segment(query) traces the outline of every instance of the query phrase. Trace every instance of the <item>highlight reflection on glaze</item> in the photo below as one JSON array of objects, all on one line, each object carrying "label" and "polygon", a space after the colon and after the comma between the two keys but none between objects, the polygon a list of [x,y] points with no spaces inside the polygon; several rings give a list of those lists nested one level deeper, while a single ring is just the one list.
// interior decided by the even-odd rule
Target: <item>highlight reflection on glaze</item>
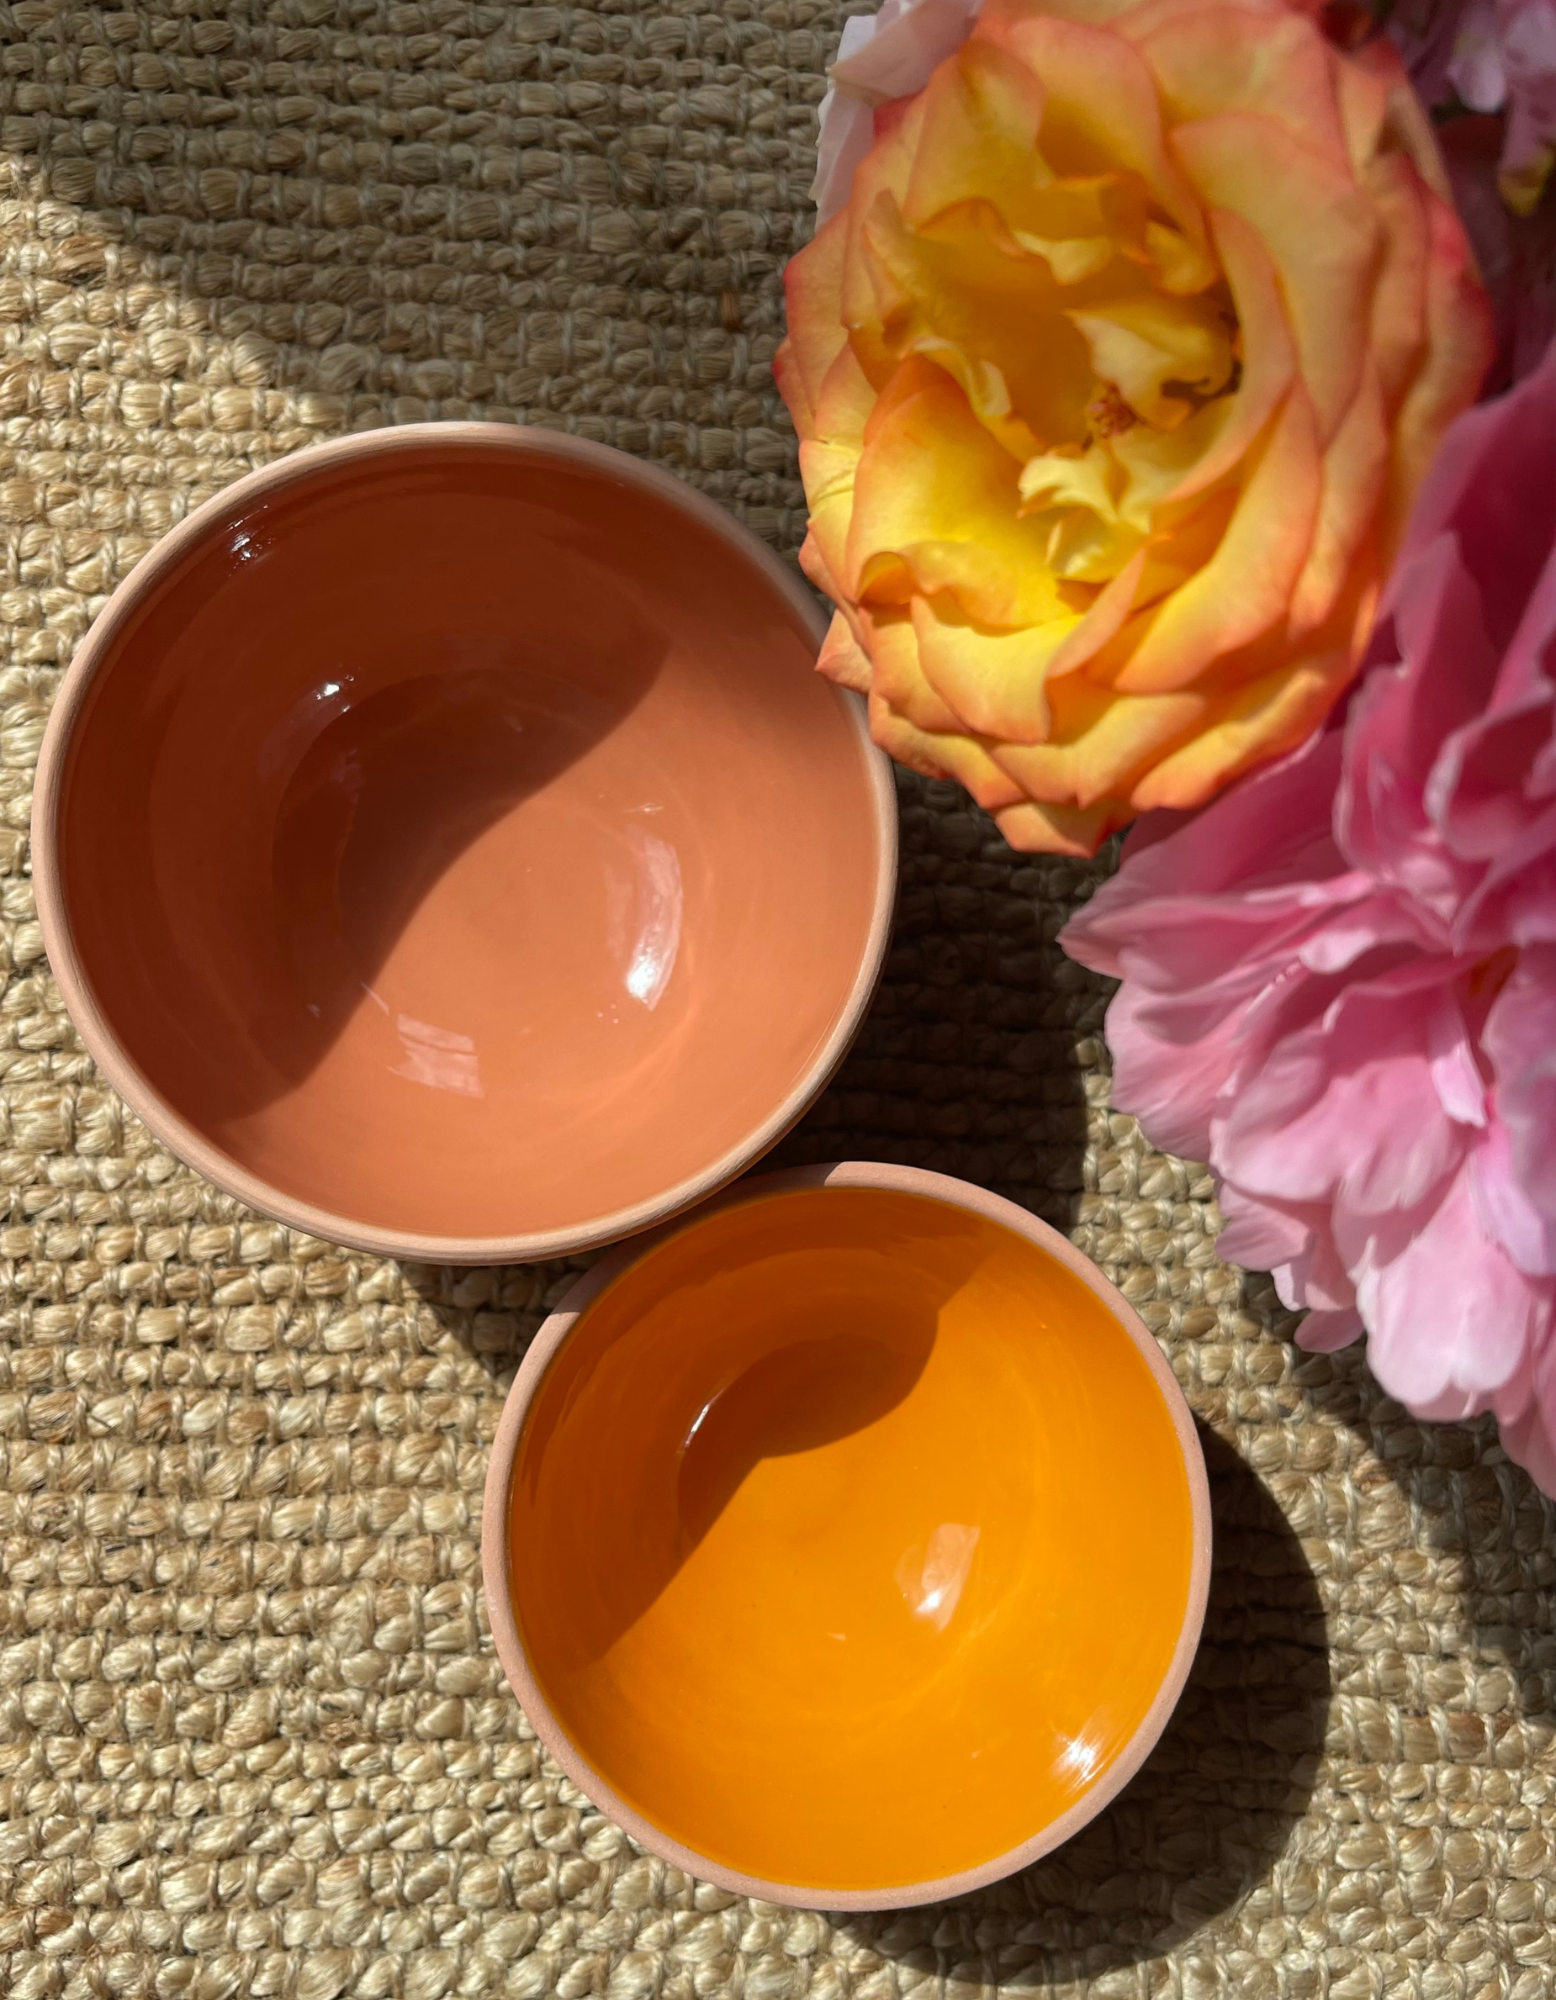
[{"label": "highlight reflection on glaze", "polygon": [[1059,1738],[1061,1747],[1057,1761],[1059,1767],[1071,1772],[1083,1783],[1088,1782],[1096,1773],[1102,1760],[1102,1735],[1099,1731],[1096,1740],[1081,1736]]},{"label": "highlight reflection on glaze", "polygon": [[978,1526],[942,1522],[930,1536],[927,1551],[916,1545],[905,1554],[896,1571],[896,1579],[910,1611],[943,1632],[955,1615],[972,1564],[980,1534]]},{"label": "highlight reflection on glaze", "polygon": [[472,1038],[411,1019],[400,1013],[395,1024],[407,1061],[392,1067],[391,1073],[419,1083],[473,1097],[483,1097],[479,1060]]},{"label": "highlight reflection on glaze", "polygon": [[623,983],[628,994],[651,1012],[657,1006],[673,972],[680,944],[684,896],[679,858],[674,845],[634,825],[627,829],[626,842],[632,861],[630,880],[612,887],[611,924],[619,943],[631,923],[632,939]]}]

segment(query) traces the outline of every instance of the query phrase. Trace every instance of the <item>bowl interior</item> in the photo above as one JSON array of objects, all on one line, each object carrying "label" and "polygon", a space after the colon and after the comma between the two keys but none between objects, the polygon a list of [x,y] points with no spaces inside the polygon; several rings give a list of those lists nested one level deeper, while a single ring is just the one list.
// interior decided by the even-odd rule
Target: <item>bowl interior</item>
[{"label": "bowl interior", "polygon": [[837,691],[814,675],[815,630],[768,570],[706,522],[611,466],[484,437],[480,443],[436,438],[322,465],[218,519],[117,629],[78,717],[64,770],[59,828],[61,885],[82,973],[108,1028],[152,1090],[219,1153],[281,1195],[375,1230],[461,1240],[584,1228],[706,1173],[778,1111],[838,1027],[865,959],[882,860],[865,741]]},{"label": "bowl interior", "polygon": [[1182,1443],[1152,1368],[1102,1299],[1054,1256],[1016,1231],[941,1201],[875,1188],[788,1191],[726,1207],[680,1230],[633,1265],[584,1310],[542,1376],[521,1433],[509,1497],[509,1566],[515,1616],[533,1676],[562,1733],[615,1796],[685,1848],[739,1874],[823,1892],[883,1892],[984,1867],[1030,1841],[1103,1782],[1154,1706],[1185,1626],[1194,1553],[1193,1512]]}]

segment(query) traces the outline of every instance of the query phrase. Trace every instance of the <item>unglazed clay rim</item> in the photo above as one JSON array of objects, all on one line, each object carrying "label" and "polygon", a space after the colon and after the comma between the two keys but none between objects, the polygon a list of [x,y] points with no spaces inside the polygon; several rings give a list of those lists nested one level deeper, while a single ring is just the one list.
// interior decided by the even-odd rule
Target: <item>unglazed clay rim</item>
[{"label": "unglazed clay rim", "polygon": [[[1209,1590],[1213,1531],[1204,1457],[1188,1405],[1161,1348],[1129,1304],[1094,1264],[1061,1234],[1010,1201],[954,1177],[886,1164],[849,1162],[770,1173],[725,1190],[696,1213],[613,1250],[583,1275],[540,1327],[515,1378],[494,1436],[484,1494],[482,1524],[483,1585],[497,1656],[528,1719],[558,1764],[597,1807],[646,1849],[689,1874],[743,1896],[799,1907],[841,1911],[899,1908],[937,1902],[990,1884],[1029,1866],[1067,1841],[1116,1799],[1154,1749],[1183,1691],[1199,1643]],[[731,1206],[796,1190],[865,1187],[920,1196],[977,1214],[1035,1243],[1080,1279],[1104,1305],[1143,1357],[1163,1397],[1176,1435],[1191,1497],[1191,1558],[1186,1604],[1176,1646],[1156,1696],[1132,1736],[1101,1779],[1074,1805],[1023,1843],[983,1864],[953,1875],[878,1890],[837,1891],[766,1880],[725,1867],[672,1839],[620,1798],[571,1743],[532,1673],[512,1605],[508,1555],[509,1493],[525,1420],[548,1367],[581,1315],[611,1283],[660,1242]]]},{"label": "unglazed clay rim", "polygon": [[838,1066],[860,1028],[884,962],[896,883],[897,833],[895,798],[888,761],[870,739],[865,704],[851,692],[835,690],[857,739],[870,798],[877,857],[872,917],[857,971],[832,1032],[791,1090],[747,1138],[698,1173],[639,1203],[571,1226],[493,1238],[450,1237],[376,1228],[285,1193],[234,1160],[179,1114],[134,1061],[101,1008],[81,961],[63,889],[61,807],[75,731],[87,695],[128,622],[211,529],[238,510],[343,462],[452,444],[572,461],[668,502],[712,532],[755,569],[820,642],[826,624],[815,600],[774,554],[723,510],[678,478],[612,448],[572,436],[515,425],[450,420],[377,430],[307,448],[241,478],[198,507],[153,547],[114,592],[77,650],[53,704],[40,754],[31,821],[32,869],[39,920],[48,961],[69,1013],[98,1068],[154,1135],[207,1179],[246,1204],[310,1234],[375,1254],[433,1263],[497,1264],[551,1259],[628,1237],[696,1205],[764,1155],[800,1118]]}]

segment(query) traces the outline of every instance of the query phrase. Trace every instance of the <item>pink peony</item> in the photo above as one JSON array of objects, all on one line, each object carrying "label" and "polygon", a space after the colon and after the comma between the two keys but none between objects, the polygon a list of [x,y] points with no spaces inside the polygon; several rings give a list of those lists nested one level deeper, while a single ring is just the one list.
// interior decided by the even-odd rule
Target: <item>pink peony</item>
[{"label": "pink peony", "polygon": [[1390,31],[1427,106],[1445,105],[1454,94],[1470,111],[1507,113],[1499,179],[1505,201],[1519,214],[1530,214],[1538,203],[1556,156],[1556,0],[1409,0],[1391,14]]},{"label": "pink peony", "polygon": [[1158,815],[1139,822],[1120,869],[1062,936],[1075,958],[1124,982],[1108,1013],[1117,1100],[1160,1146],[1210,1162],[1218,1177],[1227,1257],[1272,1271],[1284,1302],[1310,1311],[1297,1337],[1309,1348],[1333,1349],[1367,1330],[1373,1369],[1387,1390],[1428,1418],[1496,1412],[1508,1452],[1556,1494],[1556,352],[1505,397],[1458,418],[1421,493],[1349,712],[1285,760],[1259,770],[1196,815]]},{"label": "pink peony", "polygon": [[1551,0],[1470,0],[1446,72],[1464,104],[1479,113],[1506,109],[1507,125],[1499,176],[1505,200],[1518,213],[1530,213],[1538,202],[1556,155],[1556,4]]}]

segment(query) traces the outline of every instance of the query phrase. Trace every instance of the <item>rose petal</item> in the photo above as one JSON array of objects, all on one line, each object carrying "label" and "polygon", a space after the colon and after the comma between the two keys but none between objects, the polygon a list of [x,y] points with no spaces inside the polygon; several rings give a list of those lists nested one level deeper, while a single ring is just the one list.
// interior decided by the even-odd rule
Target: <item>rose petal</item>
[{"label": "rose petal", "polygon": [[1058,173],[1079,175],[1124,171],[1139,175],[1155,203],[1192,242],[1204,240],[1202,208],[1165,143],[1160,101],[1153,74],[1141,54],[1123,37],[1098,27],[1058,18],[1055,12],[986,8],[974,40],[985,37],[1010,50],[1042,83],[1048,98],[1042,129],[1043,156]]},{"label": "rose petal", "polygon": [[803,436],[815,436],[814,411],[827,372],[847,344],[847,335],[836,310],[846,252],[847,224],[841,218],[819,231],[803,257],[791,260],[784,272],[788,333],[775,362],[778,384]]},{"label": "rose petal", "polygon": [[851,595],[897,601],[912,587],[929,595],[942,590],[953,595],[969,616],[989,625],[1012,628],[1047,622],[1069,611],[1043,560],[1044,537],[1017,513],[1019,467],[978,422],[960,389],[943,371],[924,360],[903,365],[875,407],[857,469],[842,581]]},{"label": "rose petal", "polygon": [[1215,792],[1272,755],[1301,743],[1317,728],[1352,673],[1351,648],[1311,654],[1299,664],[1283,663],[1223,696],[1211,710],[1199,737],[1167,752],[1135,788],[1131,800],[1138,811],[1183,810],[1203,804]]},{"label": "rose petal", "polygon": [[1236,109],[1271,118],[1309,148],[1337,158],[1349,156],[1333,77],[1338,65],[1331,46],[1313,23],[1296,12],[1276,20],[1220,5],[1204,5],[1194,11],[1180,13],[1137,39],[1139,48],[1156,77],[1169,123],[1177,125]]},{"label": "rose petal", "polygon": [[1294,387],[1272,424],[1261,450],[1251,455],[1240,500],[1216,554],[1192,579],[1148,614],[1113,684],[1130,692],[1157,693],[1180,687],[1202,673],[1206,652],[1229,652],[1260,637],[1284,617],[1310,551],[1319,506],[1321,475],[1313,410],[1304,392]]},{"label": "rose petal", "polygon": [[1052,721],[1046,689],[1047,676],[1055,654],[1077,621],[1071,616],[1013,631],[994,631],[958,616],[955,605],[944,598],[914,600],[911,612],[922,673],[963,726],[973,733],[1006,737],[1017,742],[1044,742]]},{"label": "rose petal", "polygon": [[830,622],[817,661],[818,670],[839,685],[867,695],[870,685],[871,663],[855,638],[844,615],[836,612]]},{"label": "rose petal", "polygon": [[[1321,442],[1328,442],[1349,408],[1360,384],[1373,284],[1379,264],[1382,231],[1375,210],[1355,182],[1348,161],[1317,152],[1270,119],[1230,111],[1176,128],[1172,146],[1204,203],[1242,216],[1256,231],[1275,263],[1286,297],[1304,381],[1313,400]],[[1314,209],[1321,209],[1326,222],[1321,233],[1311,226]],[[1248,172],[1249,159],[1260,160],[1260,173]]]}]

